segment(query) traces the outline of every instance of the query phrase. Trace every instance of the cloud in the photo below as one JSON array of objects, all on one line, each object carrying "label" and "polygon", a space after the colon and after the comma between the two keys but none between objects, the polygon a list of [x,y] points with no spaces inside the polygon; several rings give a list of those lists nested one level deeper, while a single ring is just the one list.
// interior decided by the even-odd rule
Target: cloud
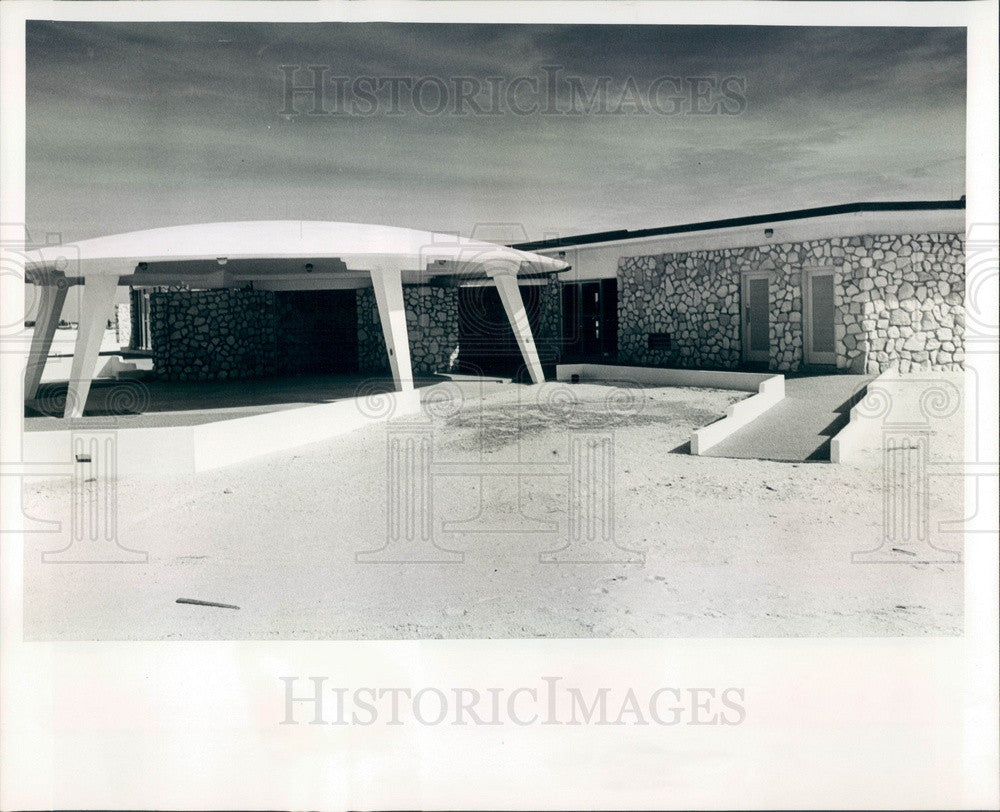
[{"label": "cloud", "polygon": [[[200,220],[281,217],[372,221],[469,233],[476,221],[522,221],[532,237],[545,231],[649,226],[810,205],[877,198],[951,197],[961,194],[964,163],[965,39],[962,29],[735,27],[174,23],[30,23],[27,30],[28,173],[29,226],[63,232],[72,238]],[[283,117],[282,65],[325,65],[337,76],[539,77],[548,65],[588,86],[604,75],[618,88],[631,77],[641,91],[659,76],[738,76],[746,79],[746,110],[739,116],[461,116]]]}]

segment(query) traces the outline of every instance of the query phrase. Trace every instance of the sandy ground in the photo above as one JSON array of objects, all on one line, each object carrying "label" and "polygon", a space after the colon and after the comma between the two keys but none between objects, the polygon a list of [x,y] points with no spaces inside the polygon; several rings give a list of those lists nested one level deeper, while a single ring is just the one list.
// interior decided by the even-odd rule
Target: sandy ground
[{"label": "sandy ground", "polygon": [[[614,390],[599,385],[545,386],[537,403],[530,387],[495,385],[482,392],[465,391],[462,407],[444,398],[432,407],[433,422],[393,421],[334,440],[194,477],[117,484],[118,540],[123,546],[148,552],[148,563],[41,563],[41,553],[66,546],[69,534],[28,534],[25,549],[24,637],[34,640],[465,638],[490,637],[878,636],[961,634],[962,624],[962,564],[895,559],[881,562],[852,562],[852,553],[882,545],[884,473],[880,455],[872,452],[856,464],[790,463],[691,457],[685,444],[692,429],[714,421],[742,393],[685,389]],[[433,447],[433,544],[419,543],[406,554],[417,561],[359,561],[356,554],[386,548],[374,557],[393,558],[402,549],[387,543],[387,441],[421,436]],[[596,435],[613,437],[614,530],[610,542],[573,543],[569,529],[572,440]],[[68,529],[71,503],[68,484],[28,481],[24,505],[29,516],[60,519]],[[959,478],[930,489],[930,524],[962,518]],[[939,419],[932,439],[934,459],[956,459],[961,445],[960,419]],[[502,477],[490,473],[538,464],[548,476]],[[237,604],[239,610],[176,604],[177,597]],[[560,556],[585,561],[539,560],[570,542]],[[957,548],[961,537],[950,535],[946,547]]]}]

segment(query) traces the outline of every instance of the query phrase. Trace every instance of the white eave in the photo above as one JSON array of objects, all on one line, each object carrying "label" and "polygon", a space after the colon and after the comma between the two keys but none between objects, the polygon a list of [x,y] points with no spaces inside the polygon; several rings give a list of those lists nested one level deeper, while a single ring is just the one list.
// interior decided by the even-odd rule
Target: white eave
[{"label": "white eave", "polygon": [[494,273],[512,273],[527,276],[564,271],[568,265],[560,259],[452,235],[379,225],[316,221],[249,221],[186,225],[125,233],[36,249],[25,252],[25,271],[31,279],[52,273],[72,279],[95,275],[116,275],[133,281],[146,276],[184,282],[194,277],[250,281],[258,279],[274,281],[285,276],[346,277],[366,278],[371,271],[388,270],[404,272],[417,282],[444,276],[482,278]]},{"label": "white eave", "polygon": [[616,277],[618,260],[625,257],[739,248],[845,237],[869,235],[939,233],[965,233],[965,209],[934,209],[928,210],[872,211],[854,212],[791,220],[671,234],[617,239],[586,244],[533,249],[538,253],[563,259],[573,268],[565,281]]}]

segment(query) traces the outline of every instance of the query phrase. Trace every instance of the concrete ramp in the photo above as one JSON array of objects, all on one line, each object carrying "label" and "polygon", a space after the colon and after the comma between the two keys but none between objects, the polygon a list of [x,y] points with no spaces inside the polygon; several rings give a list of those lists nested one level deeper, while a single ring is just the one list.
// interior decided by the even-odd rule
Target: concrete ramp
[{"label": "concrete ramp", "polygon": [[828,374],[794,377],[785,379],[785,398],[752,422],[707,450],[705,456],[801,462],[806,461],[830,461],[830,439],[847,424],[851,407],[864,393],[864,386],[874,377],[869,375]]}]

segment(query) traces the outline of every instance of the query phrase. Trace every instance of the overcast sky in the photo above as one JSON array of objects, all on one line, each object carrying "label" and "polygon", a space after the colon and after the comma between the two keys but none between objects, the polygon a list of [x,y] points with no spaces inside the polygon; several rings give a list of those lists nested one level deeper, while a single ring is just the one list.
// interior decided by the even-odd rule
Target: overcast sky
[{"label": "overcast sky", "polygon": [[[310,219],[382,223],[512,240],[622,228],[640,228],[854,201],[958,198],[964,191],[965,38],[963,29],[852,29],[836,28],[398,25],[388,24],[95,24],[31,22],[27,34],[27,212],[32,236],[58,231],[66,241],[130,230],[211,220]],[[287,104],[282,65],[318,65],[327,70],[323,104],[329,115],[310,115],[315,99],[301,93]],[[604,76],[606,91],[592,110],[571,85],[590,94]],[[374,104],[364,98],[365,80],[360,77],[384,80]],[[463,101],[455,91],[458,76],[482,92]],[[385,79],[401,78],[395,115]],[[407,77],[421,82],[419,98],[404,84]],[[556,76],[555,96],[545,94],[546,77]],[[703,96],[693,99],[690,88],[698,76]],[[296,84],[312,83],[308,71],[297,72]],[[578,112],[573,115],[544,113],[545,107]],[[693,114],[690,105],[714,112]]]}]

